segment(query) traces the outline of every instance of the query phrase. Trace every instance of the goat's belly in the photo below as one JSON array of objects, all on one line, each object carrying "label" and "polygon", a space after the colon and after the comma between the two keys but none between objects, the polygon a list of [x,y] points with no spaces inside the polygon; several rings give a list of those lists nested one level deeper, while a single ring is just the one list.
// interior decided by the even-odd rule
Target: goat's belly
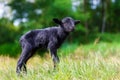
[{"label": "goat's belly", "polygon": [[47,44],[40,44],[39,43],[38,48],[47,48]]},{"label": "goat's belly", "polygon": [[46,39],[44,38],[38,38],[40,39],[36,39],[35,42],[36,47],[47,47],[47,43],[48,44]]}]

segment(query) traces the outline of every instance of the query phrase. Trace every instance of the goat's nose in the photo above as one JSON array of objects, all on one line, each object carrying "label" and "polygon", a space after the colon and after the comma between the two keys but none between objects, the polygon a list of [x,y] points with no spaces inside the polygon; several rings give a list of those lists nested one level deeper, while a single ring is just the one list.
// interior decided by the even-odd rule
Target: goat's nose
[{"label": "goat's nose", "polygon": [[72,25],[72,28],[76,27],[74,26],[76,25]]},{"label": "goat's nose", "polygon": [[74,31],[74,25],[71,29],[71,31]]}]

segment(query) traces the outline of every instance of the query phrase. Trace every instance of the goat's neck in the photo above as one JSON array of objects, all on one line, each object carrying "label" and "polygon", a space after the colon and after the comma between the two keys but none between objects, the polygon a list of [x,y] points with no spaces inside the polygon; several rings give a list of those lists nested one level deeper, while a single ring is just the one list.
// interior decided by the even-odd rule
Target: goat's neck
[{"label": "goat's neck", "polygon": [[60,26],[59,37],[60,35],[63,39],[66,38],[69,34],[69,32],[67,32],[61,27]]},{"label": "goat's neck", "polygon": [[65,31],[64,27],[60,26],[59,26],[64,34],[67,35],[69,35],[69,32]]}]

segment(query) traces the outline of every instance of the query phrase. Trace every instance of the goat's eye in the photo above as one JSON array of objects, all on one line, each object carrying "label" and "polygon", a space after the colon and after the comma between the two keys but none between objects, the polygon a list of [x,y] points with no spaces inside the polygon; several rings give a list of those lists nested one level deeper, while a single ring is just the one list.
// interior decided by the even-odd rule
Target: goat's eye
[{"label": "goat's eye", "polygon": [[67,19],[66,22],[70,22],[70,19]]},{"label": "goat's eye", "polygon": [[69,21],[70,21],[70,19],[66,19]]}]

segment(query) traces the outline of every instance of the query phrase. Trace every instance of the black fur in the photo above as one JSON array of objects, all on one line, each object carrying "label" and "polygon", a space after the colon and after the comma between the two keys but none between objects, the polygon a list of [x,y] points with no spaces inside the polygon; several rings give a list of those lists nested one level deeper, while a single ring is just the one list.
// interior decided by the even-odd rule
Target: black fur
[{"label": "black fur", "polygon": [[17,64],[16,72],[19,74],[21,72],[21,68],[23,67],[23,71],[25,71],[26,73],[27,70],[25,65],[29,58],[33,56],[35,52],[38,48],[47,48],[50,52],[54,63],[54,67],[57,65],[55,64],[59,62],[59,59],[57,55],[57,50],[61,45],[66,38],[69,34],[71,32],[74,30],[76,24],[80,23],[81,22],[77,20],[73,20],[71,17],[67,17],[65,18],[61,19],[63,20],[54,19],[52,20],[56,23],[60,25],[57,27],[52,27],[43,29],[39,29],[30,31],[23,35],[20,39],[20,43],[22,47],[22,52]]}]

